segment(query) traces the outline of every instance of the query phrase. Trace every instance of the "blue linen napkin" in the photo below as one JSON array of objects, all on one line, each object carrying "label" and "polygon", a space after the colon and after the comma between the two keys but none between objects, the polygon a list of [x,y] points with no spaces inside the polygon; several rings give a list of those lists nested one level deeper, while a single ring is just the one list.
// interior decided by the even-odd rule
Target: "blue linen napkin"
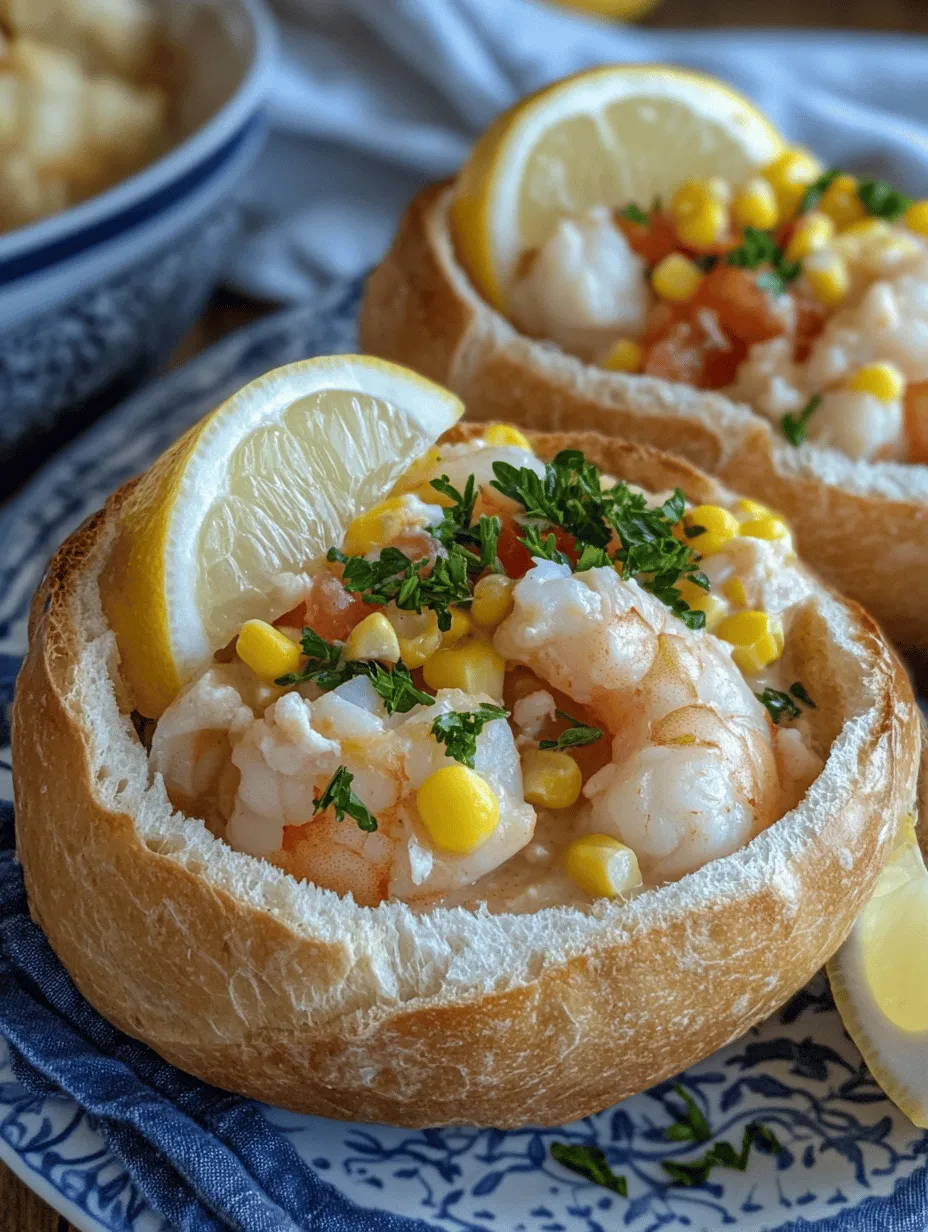
[{"label": "blue linen napkin", "polygon": [[430,1232],[425,1222],[358,1207],[319,1176],[299,1156],[285,1135],[273,1128],[253,1102],[205,1084],[165,1062],[150,1049],[115,1029],[82,998],[41,932],[29,916],[21,870],[15,858],[13,808],[0,801],[0,1034],[7,1038],[16,1079],[37,1094],[65,1093],[88,1113],[111,1153],[120,1160],[150,1206],[180,1232],[213,1232],[220,1229],[267,1232]]}]

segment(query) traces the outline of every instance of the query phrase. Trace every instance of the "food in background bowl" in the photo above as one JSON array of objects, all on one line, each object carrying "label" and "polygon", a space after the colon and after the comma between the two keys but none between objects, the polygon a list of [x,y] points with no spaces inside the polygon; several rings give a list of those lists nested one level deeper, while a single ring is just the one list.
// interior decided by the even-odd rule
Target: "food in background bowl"
[{"label": "food in background bowl", "polygon": [[507,425],[455,427],[462,404],[426,379],[376,360],[341,356],[284,367],[240,391],[121,491],[60,550],[39,590],[13,717],[17,834],[32,909],[84,994],[117,1024],[205,1079],[305,1112],[403,1124],[560,1122],[584,1115],[672,1074],[745,1030],[796,990],[840,944],[890,853],[916,787],[917,714],[906,678],[869,618],[830,593],[797,562],[782,519],[657,451],[589,434],[525,435]]},{"label": "food in background bowl", "polygon": [[152,8],[143,0],[118,0],[102,5],[96,0],[1,0],[0,5],[0,231],[19,227],[60,211],[107,188],[152,160],[168,146],[169,98],[162,81],[170,70],[170,58]]},{"label": "food in background bowl", "polygon": [[808,151],[787,148],[762,115],[720,82],[660,66],[603,68],[557,84],[506,112],[481,138],[454,185],[427,190],[412,207],[388,258],[371,279],[361,327],[366,348],[410,364],[453,387],[479,417],[506,417],[541,428],[592,427],[670,448],[786,513],[796,530],[801,552],[842,590],[865,603],[896,638],[928,646],[928,576],[919,564],[928,548],[928,239],[928,202],[914,202],[888,184],[827,169]]}]

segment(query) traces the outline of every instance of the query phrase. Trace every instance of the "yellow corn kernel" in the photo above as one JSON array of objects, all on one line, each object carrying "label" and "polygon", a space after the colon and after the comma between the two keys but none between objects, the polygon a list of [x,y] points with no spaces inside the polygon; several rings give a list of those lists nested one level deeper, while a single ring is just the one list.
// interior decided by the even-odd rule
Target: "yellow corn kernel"
[{"label": "yellow corn kernel", "polygon": [[803,216],[796,225],[785,251],[786,258],[791,261],[802,261],[814,252],[825,249],[835,235],[835,225],[831,217],[817,211],[811,211]]},{"label": "yellow corn kernel", "polygon": [[642,346],[632,339],[620,338],[613,345],[600,363],[600,367],[609,371],[632,373],[639,373],[643,365],[644,354]]},{"label": "yellow corn kernel", "polygon": [[906,382],[901,371],[891,362],[879,361],[862,366],[849,378],[848,387],[854,391],[869,394],[883,402],[891,402],[901,398],[905,394]]},{"label": "yellow corn kernel", "polygon": [[729,219],[727,207],[718,201],[710,199],[697,209],[676,219],[675,225],[678,237],[683,245],[696,249],[709,249],[725,236],[728,229]]},{"label": "yellow corn kernel", "polygon": [[782,622],[779,616],[756,610],[749,610],[728,616],[719,625],[715,631],[716,635],[733,646],[732,656],[739,669],[746,674],[754,674],[779,658],[783,651],[784,639]]},{"label": "yellow corn kernel", "polygon": [[[710,505],[699,505],[687,511],[677,537],[701,555],[710,556],[722,550],[729,541],[738,536],[740,529],[739,521],[730,511],[720,506]],[[702,527],[698,534],[692,533]]]},{"label": "yellow corn kernel", "polygon": [[589,834],[574,840],[567,849],[564,860],[566,872],[577,885],[593,898],[621,896],[643,883],[637,858],[632,849],[611,836],[600,834]]},{"label": "yellow corn kernel", "polygon": [[703,276],[702,272],[694,262],[681,253],[671,253],[660,261],[651,274],[651,284],[657,295],[666,300],[673,302],[684,302],[692,298],[701,283]]},{"label": "yellow corn kernel", "polygon": [[366,660],[394,664],[398,662],[401,656],[399,639],[393,627],[385,615],[378,611],[367,616],[351,631],[344,648],[344,656],[347,661],[355,661]]},{"label": "yellow corn kernel", "polygon": [[441,850],[463,855],[472,853],[484,844],[497,828],[500,816],[499,800],[490,785],[476,772],[461,764],[443,767],[426,778],[417,791],[417,805],[421,821],[433,844]]},{"label": "yellow corn kernel", "polygon": [[472,623],[470,617],[462,610],[455,608],[451,610],[451,627],[442,634],[441,647],[446,647],[455,645],[470,633],[472,629]]},{"label": "yellow corn kernel", "polygon": [[783,519],[769,512],[761,516],[747,519],[740,524],[740,532],[742,536],[766,540],[779,540],[789,537],[790,533],[789,527]]},{"label": "yellow corn kernel", "polygon": [[747,498],[741,498],[737,500],[734,509],[736,514],[741,522],[754,518],[764,517],[773,514],[775,511],[760,502]]},{"label": "yellow corn kernel", "polygon": [[694,177],[683,182],[675,191],[670,202],[670,213],[678,223],[682,218],[696,213],[707,204],[714,203],[726,206],[731,199],[731,188],[727,181],[720,177]]},{"label": "yellow corn kernel", "polygon": [[892,234],[892,227],[885,219],[867,217],[844,228],[841,233],[841,239],[852,238],[865,241],[870,241],[889,238]]},{"label": "yellow corn kernel", "polygon": [[470,613],[472,620],[483,628],[494,628],[502,622],[513,608],[513,598],[514,580],[502,574],[488,574],[477,582],[474,589]]},{"label": "yellow corn kernel", "polygon": [[488,426],[484,434],[484,439],[489,446],[508,446],[520,448],[532,453],[532,447],[527,437],[520,430],[509,424],[499,423]]},{"label": "yellow corn kernel", "polygon": [[846,262],[837,252],[826,250],[812,253],[803,265],[804,276],[815,297],[827,307],[836,307],[845,299],[850,288],[850,276]]},{"label": "yellow corn kernel", "polygon": [[426,684],[432,689],[457,688],[473,694],[484,693],[495,699],[502,697],[506,661],[499,655],[488,641],[473,639],[465,641],[454,647],[438,650],[426,660],[423,666],[423,673]]},{"label": "yellow corn kernel", "polygon": [[904,221],[909,229],[918,234],[928,236],[928,200],[919,200],[911,205],[905,214]]},{"label": "yellow corn kernel", "polygon": [[747,595],[742,581],[736,577],[732,577],[722,585],[722,591],[727,599],[736,606],[747,607]]},{"label": "yellow corn kernel", "polygon": [[556,750],[529,749],[522,756],[522,769],[525,800],[538,807],[557,809],[567,808],[576,803],[582,788],[582,775],[578,764],[569,754]]},{"label": "yellow corn kernel", "polygon": [[817,206],[818,210],[830,217],[838,229],[842,230],[866,217],[866,210],[858,195],[856,178],[851,175],[843,174],[838,176],[824,192]]},{"label": "yellow corn kernel", "polygon": [[437,617],[434,611],[429,610],[420,614],[400,610],[392,613],[389,618],[398,638],[401,661],[411,670],[421,667],[441,646],[442,634],[438,627]]},{"label": "yellow corn kernel", "polygon": [[407,502],[403,496],[395,496],[387,499],[353,520],[346,530],[342,550],[348,555],[363,555],[390,542],[401,534],[410,521]]},{"label": "yellow corn kernel", "polygon": [[724,600],[717,595],[700,587],[687,578],[676,583],[676,588],[681,596],[691,609],[704,612],[706,617],[705,627],[710,633],[714,630],[727,612],[727,605]]},{"label": "yellow corn kernel", "polygon": [[749,179],[736,193],[732,206],[732,213],[735,223],[742,228],[750,226],[762,230],[768,230],[776,226],[779,219],[779,213],[776,195],[770,182],[762,176],[756,176]]},{"label": "yellow corn kernel", "polygon": [[280,677],[299,671],[301,654],[300,647],[274,626],[262,620],[254,619],[244,622],[235,645],[238,655],[264,682],[273,683]]},{"label": "yellow corn kernel", "polygon": [[773,188],[777,198],[781,222],[795,213],[805,191],[822,173],[822,164],[808,151],[799,147],[786,148],[772,163],[765,168],[763,174]]}]

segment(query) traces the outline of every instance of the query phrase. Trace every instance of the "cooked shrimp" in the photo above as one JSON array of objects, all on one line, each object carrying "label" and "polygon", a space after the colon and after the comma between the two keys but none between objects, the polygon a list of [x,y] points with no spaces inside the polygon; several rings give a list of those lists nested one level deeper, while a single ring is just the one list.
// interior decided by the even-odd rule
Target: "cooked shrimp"
[{"label": "cooked shrimp", "polygon": [[[456,690],[440,690],[433,707],[418,706],[407,715],[386,716],[382,701],[366,678],[357,678],[314,700],[289,692],[249,728],[231,756],[241,778],[225,838],[235,848],[270,859],[294,875],[353,898],[362,905],[374,905],[390,897],[416,903],[474,883],[515,854],[533,837],[535,811],[524,801],[519,758],[506,720],[488,722],[478,737],[474,769],[491,785],[500,802],[500,821],[494,833],[473,854],[461,855],[436,849],[417,816],[416,790],[431,773],[449,763],[444,749],[430,734],[435,717],[446,711],[472,711],[484,700]],[[352,790],[377,819],[377,831],[363,832],[349,816],[338,822],[331,810],[313,815],[314,803],[341,765],[353,775]]]},{"label": "cooked shrimp", "polygon": [[674,879],[738,848],[774,820],[781,793],[769,719],[722,643],[704,632],[691,632],[636,582],[621,580],[614,569],[600,568],[573,575],[567,566],[539,561],[514,590],[514,610],[496,632],[495,648],[510,660],[518,661],[575,701],[588,707],[612,737],[612,761],[588,780],[583,792],[591,803],[590,830],[615,836],[635,850],[647,882]]}]

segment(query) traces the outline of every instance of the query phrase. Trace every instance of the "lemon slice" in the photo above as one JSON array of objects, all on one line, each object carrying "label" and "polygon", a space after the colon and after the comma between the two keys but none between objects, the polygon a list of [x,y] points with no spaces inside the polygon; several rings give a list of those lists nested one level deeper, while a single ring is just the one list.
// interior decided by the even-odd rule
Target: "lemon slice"
[{"label": "lemon slice", "polygon": [[587,71],[555,84],[524,100],[498,118],[480,139],[458,177],[452,208],[452,221],[459,254],[483,295],[501,311],[506,311],[506,290],[522,254],[546,242],[561,216],[582,212],[595,205],[618,207],[634,202],[647,209],[656,196],[668,197],[685,178],[702,175],[722,176],[735,183],[773,159],[783,146],[777,131],[750,102],[725,84],[703,75],[659,65],[618,65]]},{"label": "lemon slice", "polygon": [[273,619],[292,607],[306,573],[333,544],[340,544],[346,523],[382,499],[398,479],[463,413],[463,404],[448,391],[399,366],[366,357],[340,356],[307,360],[278,369],[249,384],[193,427],[142,476],[121,506],[119,526],[111,557],[101,579],[101,596],[137,709],[156,719],[182,687],[251,617]]},{"label": "lemon slice", "polygon": [[855,923],[849,937],[827,967],[834,997],[846,1028],[881,1088],[916,1126],[928,1129],[928,873],[910,820],[894,856],[878,880],[874,895]]}]

